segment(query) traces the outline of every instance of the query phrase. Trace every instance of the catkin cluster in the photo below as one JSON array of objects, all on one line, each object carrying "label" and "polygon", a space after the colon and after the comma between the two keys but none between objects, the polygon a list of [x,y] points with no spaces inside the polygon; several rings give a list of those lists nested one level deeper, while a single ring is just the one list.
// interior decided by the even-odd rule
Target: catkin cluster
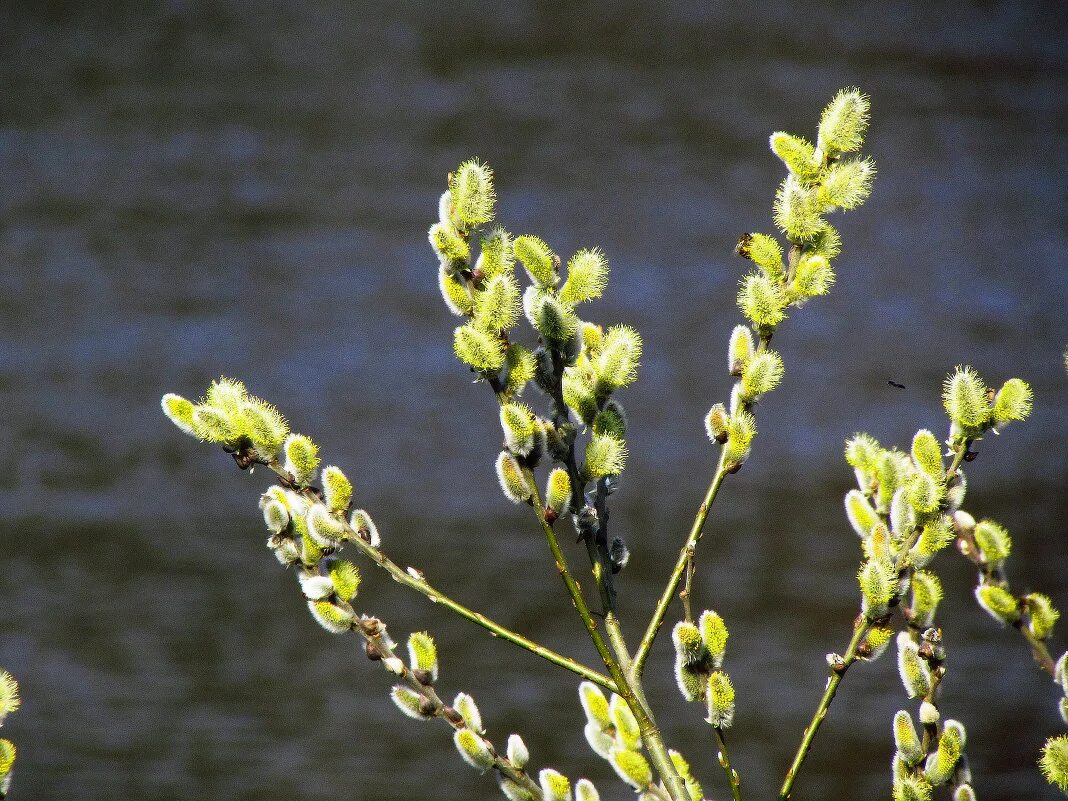
[{"label": "catkin cluster", "polygon": [[[8,714],[17,711],[21,703],[18,684],[14,678],[6,671],[0,669],[0,726],[2,726]],[[5,738],[0,738],[0,798],[4,798],[8,793],[11,781],[12,768],[16,755],[16,747],[11,741]]]}]

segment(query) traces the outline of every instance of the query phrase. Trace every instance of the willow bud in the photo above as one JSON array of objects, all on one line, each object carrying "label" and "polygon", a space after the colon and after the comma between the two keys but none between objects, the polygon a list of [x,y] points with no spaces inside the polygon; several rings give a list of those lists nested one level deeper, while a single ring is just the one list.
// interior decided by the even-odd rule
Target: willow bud
[{"label": "willow bud", "polygon": [[869,159],[857,159],[839,162],[828,169],[821,183],[819,196],[827,208],[840,208],[844,210],[853,210],[862,205],[870,196],[876,172],[874,163]]},{"label": "willow bud", "polygon": [[432,247],[440,258],[448,262],[467,262],[470,257],[470,245],[451,222],[439,222],[432,225],[428,232],[428,238]]},{"label": "willow bud", "polygon": [[298,434],[291,434],[286,439],[284,445],[285,459],[284,470],[293,476],[295,483],[302,486],[306,485],[313,481],[320,462],[318,454],[318,447],[309,437]]},{"label": "willow bud", "polygon": [[990,418],[991,410],[986,385],[976,372],[970,367],[958,366],[953,374],[946,379],[943,390],[943,403],[950,420],[962,428],[966,432],[974,433],[986,425]]},{"label": "willow bud", "polygon": [[474,296],[474,323],[479,329],[489,333],[498,333],[506,331],[514,326],[521,314],[520,287],[514,275],[506,273],[497,276],[487,282],[482,290]]},{"label": "willow bud", "polygon": [[845,509],[847,518],[857,534],[862,538],[868,537],[872,529],[879,521],[879,517],[863,493],[858,490],[850,490],[845,497]]},{"label": "willow bud", "polygon": [[351,529],[356,532],[358,536],[373,547],[377,548],[381,545],[380,536],[377,527],[369,514],[364,509],[358,509],[353,511],[350,517],[349,524]]},{"label": "willow bud", "polygon": [[468,227],[478,226],[491,221],[494,215],[495,195],[492,170],[489,166],[481,163],[475,158],[461,164],[449,178],[449,192],[451,196],[454,213],[461,223]]},{"label": "willow bud", "polygon": [[190,401],[176,394],[168,393],[161,398],[161,406],[164,413],[172,423],[184,433],[193,436],[197,436],[194,427],[194,417],[195,405]]},{"label": "willow bud", "polygon": [[819,192],[805,187],[795,176],[791,175],[781,183],[776,193],[773,206],[773,218],[777,226],[793,243],[810,241],[821,229],[824,223],[821,215],[824,210]]},{"label": "willow bud", "polygon": [[612,724],[608,700],[598,686],[587,680],[579,684],[579,693],[580,701],[589,722],[597,724],[601,728],[609,728]]},{"label": "willow bud", "polygon": [[1053,628],[1060,616],[1060,612],[1054,607],[1050,598],[1042,593],[1030,593],[1023,599],[1028,612],[1028,629],[1034,637],[1040,640],[1048,638],[1052,632]]},{"label": "willow bud", "polygon": [[613,694],[609,704],[609,709],[612,721],[616,729],[617,742],[622,746],[633,749],[638,747],[640,739],[640,728],[631,710],[620,696]]},{"label": "willow bud", "polygon": [[711,441],[722,444],[727,441],[729,432],[728,425],[729,420],[726,408],[721,403],[717,403],[710,410],[705,419],[705,423],[706,433]]},{"label": "willow bud", "polygon": [[722,663],[724,656],[729,633],[722,617],[714,611],[706,610],[701,615],[699,619],[699,626],[703,642],[712,660],[713,666],[718,669]]},{"label": "willow bud", "polygon": [[753,323],[758,329],[765,330],[773,329],[786,318],[785,310],[788,302],[781,285],[761,273],[751,273],[742,279],[736,302],[743,315]]},{"label": "willow bud", "polygon": [[892,801],[930,801],[932,792],[930,784],[923,777],[903,776],[895,777],[892,792]]},{"label": "willow bud", "polygon": [[947,726],[943,730],[938,742],[937,750],[927,758],[924,771],[924,775],[931,784],[935,786],[946,783],[952,775],[955,767],[961,756],[962,743],[959,731],[952,727]]},{"label": "willow bud", "polygon": [[532,281],[539,287],[545,288],[555,286],[558,280],[557,267],[559,260],[547,244],[538,237],[526,235],[517,237],[514,241],[513,249],[516,257],[527,271]]},{"label": "willow bud", "polygon": [[539,427],[535,416],[527,406],[517,403],[509,403],[501,406],[500,417],[506,447],[513,453],[520,456],[527,456],[534,449],[536,432]]},{"label": "willow bud", "polygon": [[438,677],[438,660],[435,642],[427,632],[418,632],[410,635],[408,640],[409,666],[414,670],[424,671],[430,676],[431,682],[436,681]]},{"label": "willow bud", "polygon": [[555,468],[549,475],[546,491],[546,505],[558,517],[566,512],[570,504],[571,492],[571,482],[567,471],[561,468]]},{"label": "willow bud", "polygon": [[612,391],[627,386],[636,380],[639,363],[642,352],[642,340],[639,334],[634,328],[624,325],[617,325],[608,329],[605,333],[593,364],[597,377],[598,390],[603,393]]},{"label": "willow bud", "polygon": [[391,699],[401,712],[412,719],[421,720],[428,720],[434,718],[433,714],[426,714],[425,697],[407,687],[400,685],[395,685],[391,691]]},{"label": "willow bud", "polygon": [[454,743],[460,755],[469,765],[483,773],[491,769],[494,765],[494,758],[486,741],[478,734],[468,728],[461,728],[454,733]]},{"label": "willow bud", "polygon": [[985,563],[992,568],[999,568],[1012,551],[1012,541],[1009,532],[1003,527],[991,520],[984,520],[974,525],[972,534],[976,544]]},{"label": "willow bud", "polygon": [[909,698],[922,697],[929,692],[931,684],[931,674],[928,665],[919,655],[919,650],[917,645],[912,639],[908,632],[902,632],[897,636],[898,656],[898,669],[905,691]]},{"label": "willow bud", "polygon": [[477,327],[472,323],[456,328],[454,335],[454,353],[461,362],[480,372],[497,372],[505,363],[505,350],[500,338]]},{"label": "willow bud", "polygon": [[769,143],[772,151],[780,158],[791,173],[804,183],[810,183],[818,177],[821,165],[816,155],[814,146],[803,138],[779,131],[774,133],[770,136]]},{"label": "willow bud", "polygon": [[575,784],[575,801],[600,801],[600,796],[594,785],[587,779],[582,778]]},{"label": "willow bud", "polygon": [[828,294],[836,279],[834,271],[827,257],[816,253],[804,255],[798,262],[791,288],[794,298],[798,304],[808,298]]},{"label": "willow bud", "polygon": [[316,503],[311,509],[306,517],[307,525],[307,533],[316,544],[324,548],[330,548],[335,546],[344,539],[346,532],[345,524],[336,518],[323,506]]},{"label": "willow bud", "polygon": [[838,92],[822,113],[818,131],[817,147],[824,153],[830,156],[855,151],[861,147],[868,124],[870,108],[870,99],[855,88]]},{"label": "willow bud", "polygon": [[328,466],[322,470],[322,479],[324,498],[327,508],[332,512],[337,513],[346,512],[350,504],[353,492],[352,484],[340,469],[335,466]]},{"label": "willow bud", "polygon": [[599,434],[594,432],[586,448],[584,469],[587,475],[594,479],[619,475],[624,470],[628,454],[625,442],[621,439],[608,434]]},{"label": "willow bud", "polygon": [[0,724],[2,724],[7,715],[17,711],[21,705],[21,701],[18,684],[12,675],[6,671],[0,669]]},{"label": "willow bud", "polygon": [[894,717],[894,736],[897,752],[909,768],[915,765],[924,757],[925,753],[910,714],[904,710],[899,710]]},{"label": "willow bud", "polygon": [[545,801],[571,801],[571,788],[569,780],[563,775],[554,769],[546,768],[539,773],[539,781]]},{"label": "willow bud", "polygon": [[513,734],[509,736],[507,744],[507,755],[508,759],[514,766],[520,770],[524,769],[529,760],[529,752],[527,746],[518,734]]},{"label": "willow bud", "polygon": [[1047,781],[1063,791],[1068,793],[1068,735],[1061,735],[1047,740],[1042,750],[1042,754],[1039,763],[1040,770]]},{"label": "willow bud", "polygon": [[652,782],[652,769],[643,755],[635,750],[617,748],[613,750],[609,761],[611,765],[621,779],[636,790],[642,790],[648,787]]},{"label": "willow bud", "polygon": [[776,238],[760,233],[746,233],[740,238],[736,248],[738,254],[756,263],[770,279],[779,279],[784,275],[783,258],[783,251]]},{"label": "willow bud", "polygon": [[466,727],[480,734],[485,732],[482,724],[482,720],[480,712],[473,698],[469,695],[465,693],[460,693],[454,699],[453,706],[459,714],[463,717]]},{"label": "willow bud", "polygon": [[993,409],[993,419],[997,425],[1002,426],[1012,421],[1022,421],[1030,415],[1032,408],[1033,393],[1030,386],[1021,379],[1013,378],[1005,382],[994,398]]},{"label": "willow bud", "polygon": [[727,674],[720,671],[715,671],[709,677],[706,697],[708,713],[707,721],[714,727],[724,729],[729,728],[732,723],[735,709],[735,692],[732,684]]},{"label": "willow bud", "polygon": [[981,607],[997,621],[1003,625],[1016,623],[1020,618],[1019,600],[1009,591],[1003,587],[996,585],[990,585],[982,584],[977,587],[975,591],[976,598]]},{"label": "willow bud", "polygon": [[943,597],[943,589],[940,581],[935,573],[919,570],[913,573],[911,584],[912,595],[911,606],[912,623],[922,629],[932,625],[937,608]]},{"label": "willow bud", "polygon": [[695,665],[701,663],[707,657],[707,651],[699,629],[693,624],[685,621],[681,621],[675,625],[672,634],[672,638],[676,651],[677,656],[685,665]]},{"label": "willow bud", "polygon": [[568,262],[568,277],[560,289],[559,296],[564,302],[577,303],[601,297],[608,281],[609,267],[605,256],[598,248],[579,250]]},{"label": "willow bud", "polygon": [[742,397],[745,402],[750,403],[776,388],[781,381],[784,374],[783,360],[776,351],[767,350],[754,355],[745,363],[741,379]]},{"label": "willow bud", "polygon": [[349,602],[356,596],[361,582],[361,577],[358,567],[351,562],[344,560],[337,560],[331,564],[329,571],[329,578],[332,584],[333,590],[342,600]]},{"label": "willow bud", "polygon": [[351,611],[344,609],[329,602],[320,600],[316,601],[310,600],[307,605],[313,617],[323,628],[332,633],[344,633],[351,630],[355,619]]}]

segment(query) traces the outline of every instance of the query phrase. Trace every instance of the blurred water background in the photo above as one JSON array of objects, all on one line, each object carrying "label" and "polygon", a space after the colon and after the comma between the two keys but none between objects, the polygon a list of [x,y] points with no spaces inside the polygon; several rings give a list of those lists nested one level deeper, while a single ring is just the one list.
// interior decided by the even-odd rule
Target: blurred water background
[{"label": "blurred water background", "polygon": [[[387,677],[310,621],[293,583],[266,550],[255,501],[268,476],[239,474],[228,458],[181,435],[158,412],[164,391],[195,395],[222,372],[275,402],[351,474],[398,562],[418,565],[454,596],[568,653],[596,662],[528,516],[503,501],[491,468],[500,438],[491,398],[450,356],[451,331],[425,235],[449,168],[473,154],[499,172],[500,216],[513,231],[541,233],[561,254],[599,243],[612,259],[613,284],[590,316],[637,325],[647,341],[641,381],[626,393],[633,455],[612,514],[635,554],[622,580],[622,612],[634,640],[702,496],[716,453],[703,436],[702,414],[730,391],[723,355],[743,263],[730,252],[740,231],[769,229],[770,200],[783,169],[764,144],[772,129],[812,135],[819,110],[837,88],[858,84],[874,98],[869,151],[881,170],[871,202],[838,222],[846,242],[834,293],[793,315],[776,340],[789,368],[786,382],[762,406],[755,455],[717,501],[702,549],[696,603],[722,612],[733,629],[728,665],[739,692],[732,753],[750,799],[771,797],[824,685],[826,652],[845,647],[856,602],[857,543],[840,509],[852,477],[841,458],[842,441],[859,428],[904,446],[919,426],[945,430],[938,385],[955,363],[971,363],[994,382],[1016,374],[1034,383],[1036,414],[984,444],[970,472],[969,509],[1004,522],[1017,537],[1009,572],[1019,589],[1043,589],[1068,608],[1065,350],[1068,291],[1068,19],[1063,2],[771,3],[728,9],[713,4],[128,2],[3,4],[0,8],[0,510],[0,663],[21,678],[26,704],[4,729],[17,743],[16,799],[496,799],[495,785],[458,762],[445,728],[404,720],[387,700]],[[1062,729],[1052,689],[1015,633],[1001,630],[973,604],[970,565],[951,552],[940,558],[949,662],[943,709],[966,722],[977,790],[985,801],[1057,798],[1033,766],[1044,737]],[[441,642],[443,693],[472,692],[497,743],[519,730],[540,765],[595,779],[608,799],[629,796],[585,745],[572,677],[449,616],[367,568],[363,606],[385,617],[396,635],[429,627]],[[851,671],[797,787],[797,799],[888,798],[891,714],[905,702],[892,657]],[[707,728],[674,691],[668,638],[660,637],[648,679],[668,740],[688,754],[711,797],[726,795]]]}]

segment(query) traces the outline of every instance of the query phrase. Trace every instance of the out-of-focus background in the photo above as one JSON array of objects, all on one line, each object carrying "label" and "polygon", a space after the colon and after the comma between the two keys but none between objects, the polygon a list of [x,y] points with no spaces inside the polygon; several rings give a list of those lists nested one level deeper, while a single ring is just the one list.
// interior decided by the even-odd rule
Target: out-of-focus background
[{"label": "out-of-focus background", "polygon": [[[502,499],[491,467],[500,441],[492,397],[450,355],[451,330],[425,234],[450,168],[476,154],[498,170],[501,218],[513,231],[540,233],[562,254],[597,243],[610,255],[614,280],[589,317],[637,325],[647,342],[641,381],[622,396],[630,412],[632,457],[611,518],[635,554],[621,582],[623,616],[634,639],[681,543],[714,465],[701,416],[730,392],[724,352],[744,263],[731,253],[739,232],[770,229],[770,199],[784,170],[765,145],[778,128],[813,136],[819,111],[837,89],[858,84],[874,99],[868,151],[881,171],[869,204],[838,220],[845,243],[834,293],[793,314],[776,338],[789,370],[784,385],[763,403],[754,455],[717,501],[701,552],[696,604],[721,611],[733,630],[727,664],[739,693],[732,753],[750,799],[772,796],[824,684],[826,652],[844,648],[857,604],[858,545],[840,509],[853,475],[841,459],[842,440],[859,429],[904,446],[919,426],[944,432],[939,382],[956,363],[971,363],[993,382],[1020,375],[1035,386],[1034,417],[983,443],[970,474],[969,509],[1005,523],[1017,538],[1008,571],[1017,588],[1046,591],[1068,608],[1065,315],[1068,298],[1068,21],[1061,3],[760,3],[730,11],[703,4],[173,2],[9,3],[0,8],[0,510],[0,663],[22,680],[25,706],[3,729],[19,746],[15,799],[496,799],[494,783],[459,762],[446,729],[403,719],[387,699],[387,676],[358,656],[354,638],[332,638],[310,621],[295,585],[266,550],[256,500],[269,476],[239,474],[228,457],[179,434],[158,411],[164,391],[195,396],[218,374],[240,377],[321,442],[328,461],[345,466],[398,562],[418,565],[455,597],[592,664],[596,660],[528,516]],[[1002,630],[973,603],[970,564],[952,552],[935,562],[948,590],[942,614],[950,660],[943,709],[966,723],[977,792],[985,801],[1057,798],[1034,767],[1044,737],[1062,730],[1052,684],[1035,668],[1018,634]],[[586,748],[573,677],[499,642],[367,569],[361,606],[386,618],[396,636],[429,628],[440,640],[443,694],[472,692],[497,743],[521,731],[537,765],[595,779],[607,799],[630,795]],[[888,797],[892,712],[906,706],[892,655],[851,671],[795,791],[798,799]],[[675,691],[668,637],[660,637],[648,678],[668,741],[688,754],[711,797],[726,796],[708,728]]]}]

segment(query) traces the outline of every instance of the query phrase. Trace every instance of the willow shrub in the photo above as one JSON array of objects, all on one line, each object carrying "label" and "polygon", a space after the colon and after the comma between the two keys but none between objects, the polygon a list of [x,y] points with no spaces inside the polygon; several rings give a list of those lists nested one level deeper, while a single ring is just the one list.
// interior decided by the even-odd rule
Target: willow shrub
[{"label": "willow shrub", "polygon": [[[788,171],[774,196],[772,217],[777,233],[745,233],[736,246],[750,266],[740,278],[736,303],[743,319],[728,336],[726,367],[734,381],[730,396],[712,405],[703,424],[720,457],[705,497],[636,647],[625,643],[615,607],[621,576],[629,559],[628,545],[608,526],[610,501],[626,469],[628,420],[619,395],[638,378],[643,339],[631,326],[591,323],[592,304],[606,290],[610,271],[607,256],[594,246],[562,259],[542,237],[511,232],[496,220],[494,176],[488,165],[470,159],[450,175],[429,234],[444,306],[459,320],[452,337],[455,356],[493,393],[505,443],[493,464],[506,500],[527,506],[603,664],[592,668],[528,639],[449,597],[421,572],[394,563],[376,525],[341,468],[323,465],[317,443],[291,431],[279,410],[249,393],[240,380],[219,379],[195,402],[170,393],[161,401],[165,413],[181,431],[223,448],[242,469],[263,464],[277,479],[260,497],[269,550],[295,577],[312,617],[328,631],[361,637],[367,657],[391,675],[393,701],[408,718],[445,723],[464,762],[495,779],[511,801],[596,801],[600,793],[588,779],[573,780],[550,767],[536,768],[520,735],[494,741],[474,699],[461,691],[449,702],[439,681],[439,655],[431,634],[417,631],[398,646],[381,620],[361,613],[360,570],[383,569],[402,584],[494,634],[577,675],[587,743],[643,801],[695,801],[705,797],[684,756],[666,745],[656,724],[655,701],[644,693],[643,676],[652,643],[673,608],[674,671],[681,695],[697,706],[716,739],[725,785],[736,801],[743,789],[726,742],[737,702],[727,659],[728,625],[715,610],[695,611],[691,582],[705,520],[724,481],[741,469],[758,441],[758,402],[786,378],[785,360],[770,344],[789,317],[833,288],[842,239],[828,217],[863,206],[873,187],[875,164],[860,154],[869,119],[869,99],[855,89],[839,92],[822,113],[814,142],[782,131],[770,135],[770,147]],[[977,567],[976,601],[986,614],[1025,637],[1039,665],[1054,680],[1061,713],[1068,723],[1068,656],[1054,662],[1046,645],[1059,615],[1045,594],[1016,592],[1006,576],[1012,538],[1002,525],[966,511],[966,469],[983,437],[1029,417],[1033,392],[1020,378],[989,386],[971,367],[957,367],[945,381],[946,440],[923,428],[899,449],[858,433],[845,444],[845,460],[855,473],[857,487],[845,493],[845,517],[858,537],[857,613],[846,648],[827,656],[828,681],[778,796],[786,799],[839,686],[852,665],[895,652],[907,704],[886,725],[895,747],[888,787],[895,800],[927,799],[942,785],[958,801],[975,798],[964,725],[940,707],[940,690],[951,665],[940,631],[938,556],[955,551]],[[586,551],[597,596],[585,597],[558,538],[572,527]],[[1068,788],[1068,737],[1052,737],[1036,760],[1051,783]]]}]

